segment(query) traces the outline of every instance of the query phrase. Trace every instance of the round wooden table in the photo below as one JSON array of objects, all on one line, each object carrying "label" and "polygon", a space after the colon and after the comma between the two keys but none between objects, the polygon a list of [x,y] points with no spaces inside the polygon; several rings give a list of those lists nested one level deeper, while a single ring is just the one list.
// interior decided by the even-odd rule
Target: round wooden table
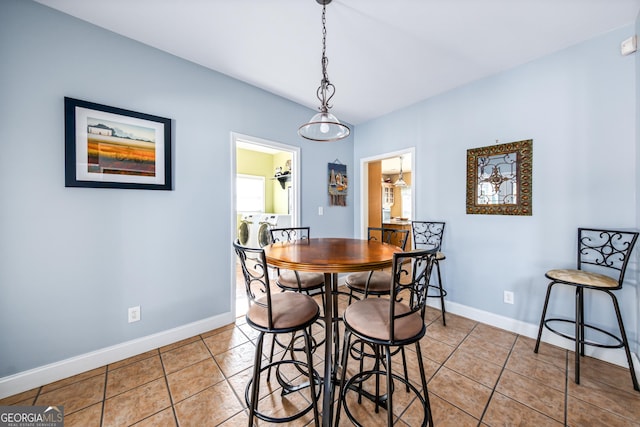
[{"label": "round wooden table", "polygon": [[[337,307],[338,273],[366,271],[381,269],[392,266],[393,254],[402,251],[399,247],[373,240],[367,240],[344,238],[314,238],[310,239],[275,243],[264,248],[267,263],[280,268],[308,272],[320,272],[325,274],[325,305],[324,309],[325,331],[325,358],[323,390],[323,426],[331,426],[333,411],[333,387],[336,382],[336,374],[339,357],[339,341],[335,319],[334,307]],[[335,349],[335,355],[331,356]]]}]

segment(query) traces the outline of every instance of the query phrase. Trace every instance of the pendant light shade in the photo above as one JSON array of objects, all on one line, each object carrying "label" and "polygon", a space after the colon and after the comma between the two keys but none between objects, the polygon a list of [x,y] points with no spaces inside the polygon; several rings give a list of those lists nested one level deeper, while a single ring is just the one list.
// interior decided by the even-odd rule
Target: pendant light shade
[{"label": "pendant light shade", "polygon": [[322,79],[316,94],[321,103],[319,110],[320,112],[316,114],[306,123],[299,127],[298,132],[300,136],[306,139],[319,142],[333,142],[348,137],[350,133],[350,129],[339,121],[333,114],[329,113],[331,106],[329,103],[335,93],[335,89],[334,85],[330,83],[327,73],[328,58],[326,56],[326,6],[332,0],[315,0],[323,6],[322,17],[323,38],[322,41],[323,48],[322,53]]},{"label": "pendant light shade", "polygon": [[312,141],[323,142],[333,142],[347,137],[350,133],[350,129],[346,126],[340,123],[338,119],[332,114],[328,112],[320,112],[313,116],[310,121],[301,126],[298,131],[301,136]]}]

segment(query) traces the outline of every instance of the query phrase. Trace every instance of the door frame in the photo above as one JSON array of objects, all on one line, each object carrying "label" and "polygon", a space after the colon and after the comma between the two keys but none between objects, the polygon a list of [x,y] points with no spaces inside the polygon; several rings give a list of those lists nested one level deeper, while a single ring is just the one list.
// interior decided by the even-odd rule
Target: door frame
[{"label": "door frame", "polygon": [[416,187],[419,180],[417,179],[416,160],[415,146],[399,150],[380,154],[360,159],[360,238],[366,238],[367,234],[369,208],[368,197],[368,163],[382,160],[394,157],[403,156],[407,154],[411,154],[411,197],[412,219],[416,217]]},{"label": "door frame", "polygon": [[[229,219],[230,219],[231,240],[235,242],[237,222],[236,201],[236,188],[237,162],[236,150],[239,141],[258,146],[291,153],[292,158],[291,165],[291,181],[293,189],[291,193],[293,197],[293,213],[291,214],[292,226],[297,226],[300,222],[300,147],[295,146],[235,132],[230,132],[230,153],[231,171]],[[236,255],[230,244],[231,256],[231,299],[230,304],[232,317],[235,319],[236,315]]]}]

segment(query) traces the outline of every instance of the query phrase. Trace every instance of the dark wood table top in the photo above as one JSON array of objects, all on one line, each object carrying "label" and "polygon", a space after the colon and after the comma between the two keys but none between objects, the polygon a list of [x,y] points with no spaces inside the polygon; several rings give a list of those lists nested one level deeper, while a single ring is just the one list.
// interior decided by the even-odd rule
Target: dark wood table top
[{"label": "dark wood table top", "polygon": [[300,240],[291,242],[277,243],[264,247],[267,263],[280,268],[309,272],[333,273],[367,271],[385,268],[392,265],[393,254],[402,251],[399,247],[373,240],[368,240],[345,238],[313,238],[306,240]]}]

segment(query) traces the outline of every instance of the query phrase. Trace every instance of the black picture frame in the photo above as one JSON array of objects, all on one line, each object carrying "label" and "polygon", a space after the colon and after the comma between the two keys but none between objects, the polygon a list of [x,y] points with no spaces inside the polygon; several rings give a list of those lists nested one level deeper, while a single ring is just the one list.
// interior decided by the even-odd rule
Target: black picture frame
[{"label": "black picture frame", "polygon": [[126,189],[172,190],[172,144],[171,119],[82,100],[65,97],[65,187],[115,188]]}]

